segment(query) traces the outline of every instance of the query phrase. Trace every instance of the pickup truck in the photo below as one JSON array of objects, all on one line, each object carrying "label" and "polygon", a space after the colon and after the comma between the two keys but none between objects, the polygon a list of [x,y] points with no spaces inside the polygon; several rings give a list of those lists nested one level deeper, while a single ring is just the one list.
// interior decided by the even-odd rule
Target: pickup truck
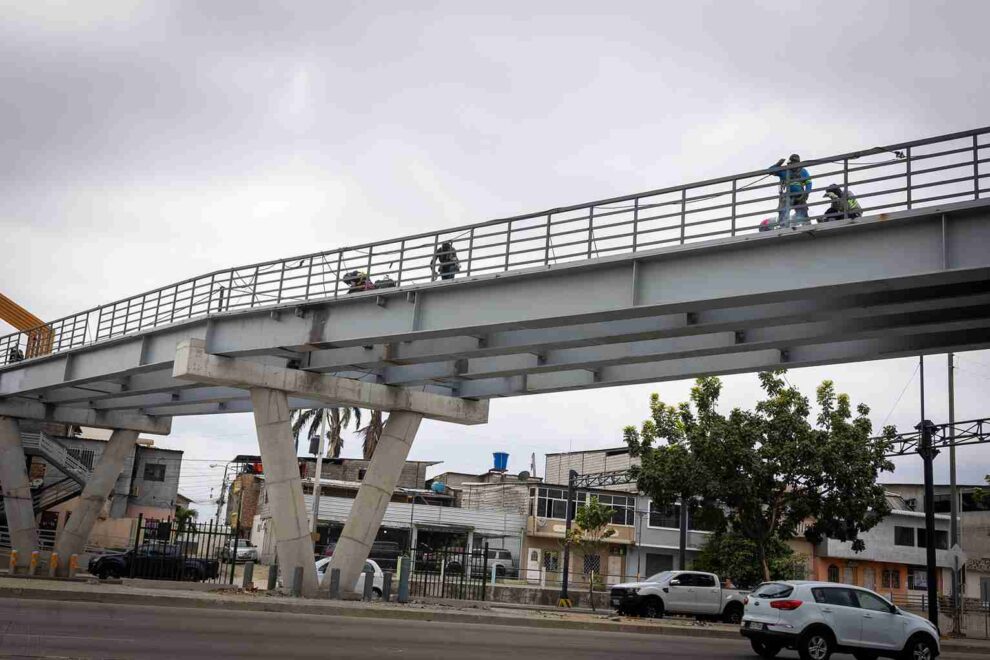
[{"label": "pickup truck", "polygon": [[743,593],[734,589],[723,589],[717,574],[692,571],[664,571],[639,582],[616,584],[610,588],[610,604],[621,614],[636,615],[653,618],[660,618],[667,614],[679,614],[718,618],[730,623],[740,623],[743,612]]}]

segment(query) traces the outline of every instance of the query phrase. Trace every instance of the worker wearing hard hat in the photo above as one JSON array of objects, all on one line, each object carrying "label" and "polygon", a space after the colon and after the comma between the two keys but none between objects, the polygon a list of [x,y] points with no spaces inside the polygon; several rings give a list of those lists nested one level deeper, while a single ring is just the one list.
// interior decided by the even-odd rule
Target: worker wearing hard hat
[{"label": "worker wearing hard hat", "polygon": [[861,217],[862,213],[862,208],[856,198],[849,190],[844,191],[838,184],[831,184],[826,188],[825,197],[831,200],[831,203],[819,222],[826,222],[849,218],[855,219]]},{"label": "worker wearing hard hat", "polygon": [[794,209],[794,224],[798,225],[810,223],[807,203],[812,187],[812,182],[809,172],[804,168],[797,165],[802,160],[798,154],[792,154],[787,161],[787,166],[782,168],[786,159],[780,159],[770,168],[770,172],[780,178],[780,200],[778,210],[778,223],[780,227],[786,227],[791,225],[790,210]]}]

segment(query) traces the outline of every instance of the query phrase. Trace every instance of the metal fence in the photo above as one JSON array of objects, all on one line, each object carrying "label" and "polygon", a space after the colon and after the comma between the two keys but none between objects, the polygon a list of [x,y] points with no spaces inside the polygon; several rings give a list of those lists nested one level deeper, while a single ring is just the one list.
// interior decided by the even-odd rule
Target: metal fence
[{"label": "metal fence", "polygon": [[[280,304],[338,298],[349,293],[371,295],[384,289],[570,263],[673,246],[682,246],[758,232],[761,218],[776,218],[783,203],[777,174],[765,168],[735,175],[401,238],[217,271],[45,323],[46,346],[56,352],[210,314]],[[854,193],[867,214],[886,213],[950,202],[979,199],[990,190],[986,183],[990,173],[990,127],[806,161],[798,165],[808,169],[814,184],[806,205],[812,217],[825,209],[824,189],[832,183]],[[39,355],[29,344],[39,328],[0,337],[0,366]]]},{"label": "metal fence", "polygon": [[233,574],[232,567],[224,563],[224,557],[234,537],[229,528],[211,522],[198,524],[173,520],[145,519],[139,516],[131,546],[125,564],[118,564],[107,568],[118,574],[105,577],[125,577],[149,579],[206,582],[220,583],[232,580]]},{"label": "metal fence", "polygon": [[488,547],[486,543],[483,548],[475,548],[469,552],[467,548],[458,548],[434,550],[417,554],[410,580],[410,595],[416,597],[448,598],[470,600],[485,600],[489,578]]}]

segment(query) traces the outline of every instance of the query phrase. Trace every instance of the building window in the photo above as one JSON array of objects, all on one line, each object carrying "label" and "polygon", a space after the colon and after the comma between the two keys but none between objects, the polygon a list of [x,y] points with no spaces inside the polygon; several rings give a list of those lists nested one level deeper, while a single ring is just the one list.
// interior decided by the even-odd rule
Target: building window
[{"label": "building window", "polygon": [[[676,505],[665,507],[660,507],[651,501],[649,505],[649,514],[648,525],[651,527],[661,528],[680,529],[680,505]],[[713,531],[713,525],[707,523],[697,514],[696,510],[693,509],[688,511],[688,529],[695,531]]]},{"label": "building window", "polygon": [[908,570],[907,588],[910,590],[927,590],[927,569],[923,567],[913,567]]},{"label": "building window", "polygon": [[[935,530],[935,549],[948,550],[948,535],[946,531],[939,530]],[[917,547],[927,547],[927,536],[925,528],[919,528],[917,531]]]},{"label": "building window", "polygon": [[[547,487],[538,487],[537,492],[535,517],[564,520],[566,516],[567,496],[567,490],[563,489]],[[592,493],[589,495],[598,499],[600,504],[613,509],[612,524],[619,525],[633,525],[635,512],[634,497],[630,496]],[[589,496],[587,492],[577,492],[575,496],[575,507],[579,508],[583,506]]]},{"label": "building window", "polygon": [[544,569],[549,572],[555,572],[560,571],[560,551],[548,551],[550,550],[544,552],[543,559]]},{"label": "building window", "polygon": [[94,455],[95,457],[94,450],[77,448],[67,448],[66,450],[67,454],[78,460],[82,465],[91,470],[93,469]]},{"label": "building window", "polygon": [[887,569],[882,572],[881,584],[883,588],[894,589],[900,589],[900,570],[893,570]]},{"label": "building window", "polygon": [[839,582],[839,569],[837,565],[833,564],[828,566],[827,573],[827,581],[837,583]]},{"label": "building window", "polygon": [[914,540],[915,538],[913,527],[908,527],[894,526],[894,544],[900,546],[915,546]]},{"label": "building window", "polygon": [[358,470],[358,475],[357,477],[358,481],[362,481],[365,477],[367,470],[364,468],[362,468]]},{"label": "building window", "polygon": [[164,482],[165,478],[166,466],[163,464],[149,464],[145,464],[144,473],[144,481]]},{"label": "building window", "polygon": [[539,487],[538,491],[536,511],[535,516],[543,518],[551,518],[563,520],[566,515],[566,489]]},{"label": "building window", "polygon": [[595,554],[593,555],[585,555],[583,558],[583,574],[588,575],[592,573],[599,574],[601,573],[601,559],[600,555]]}]

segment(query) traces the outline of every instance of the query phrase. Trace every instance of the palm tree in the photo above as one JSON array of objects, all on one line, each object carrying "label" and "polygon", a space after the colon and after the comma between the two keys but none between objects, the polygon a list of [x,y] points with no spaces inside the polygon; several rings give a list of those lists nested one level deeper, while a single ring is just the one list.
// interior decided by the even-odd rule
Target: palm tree
[{"label": "palm tree", "polygon": [[370,416],[368,425],[358,430],[359,435],[361,435],[363,440],[362,450],[364,459],[369,460],[372,458],[384,428],[384,421],[382,411],[378,410],[372,410]]},{"label": "palm tree", "polygon": [[342,432],[353,418],[355,428],[360,427],[361,417],[361,412],[360,408],[344,407],[345,408],[333,407],[329,408],[300,409],[293,411],[290,417],[297,454],[300,435],[306,427],[305,438],[310,438],[318,434],[321,422],[325,416],[327,427],[327,436],[326,455],[336,459],[340,456],[343,446]]}]

